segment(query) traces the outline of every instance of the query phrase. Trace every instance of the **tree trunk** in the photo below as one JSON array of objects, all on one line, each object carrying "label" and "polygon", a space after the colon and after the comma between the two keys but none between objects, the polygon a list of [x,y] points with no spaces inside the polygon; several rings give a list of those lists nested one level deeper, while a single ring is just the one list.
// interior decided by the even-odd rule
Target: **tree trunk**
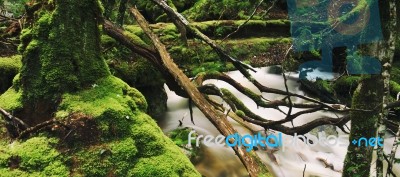
[{"label": "tree trunk", "polygon": [[[370,146],[366,148],[364,144],[358,148],[357,144],[352,144],[353,140],[358,140],[362,137],[370,138],[376,136],[376,127],[379,115],[379,111],[375,111],[372,113],[352,112],[350,115],[351,117],[351,130],[349,139],[350,143],[348,147],[348,151],[344,162],[343,177],[352,177],[356,175],[361,177],[365,177],[369,176],[370,169],[373,149],[374,148]],[[354,93],[352,103],[352,108],[357,109],[376,109],[381,104],[383,92],[383,82],[381,76],[364,76],[364,77],[358,87]]]},{"label": "tree trunk", "polygon": [[[390,13],[396,13],[392,7],[394,7],[394,1],[379,1],[379,5],[382,28],[383,38],[381,41],[361,47],[360,51],[362,56],[373,56],[379,59],[382,65],[382,75],[363,76],[363,77],[358,87],[354,93],[352,101],[352,109],[369,109],[374,111],[370,113],[361,113],[351,112],[351,128],[348,151],[344,162],[343,177],[358,176],[369,176],[372,160],[373,147],[367,147],[363,143],[359,148],[357,143],[353,145],[352,141],[357,141],[363,137],[369,139],[377,136],[383,139],[385,132],[385,128],[383,120],[385,118],[384,103],[388,101],[387,98],[389,91],[389,74],[394,52],[395,30],[394,26],[395,15]],[[377,176],[383,176],[383,149],[379,146],[377,149],[378,159],[376,163],[377,171]],[[376,130],[379,126],[379,132]]]},{"label": "tree trunk", "polygon": [[68,1],[57,1],[53,4],[49,4],[42,8],[51,8],[52,5],[56,8],[54,12],[42,10],[40,20],[33,23],[29,30],[25,30],[21,37],[23,44],[20,48],[23,52],[22,65],[20,76],[20,81],[15,87],[21,89],[24,109],[19,116],[23,118],[31,126],[50,119],[58,104],[60,97],[63,93],[75,91],[79,89],[87,87],[94,83],[98,79],[110,75],[106,62],[101,58],[100,35],[98,28],[101,16],[101,10],[97,1],[86,1],[81,3],[77,3]]}]

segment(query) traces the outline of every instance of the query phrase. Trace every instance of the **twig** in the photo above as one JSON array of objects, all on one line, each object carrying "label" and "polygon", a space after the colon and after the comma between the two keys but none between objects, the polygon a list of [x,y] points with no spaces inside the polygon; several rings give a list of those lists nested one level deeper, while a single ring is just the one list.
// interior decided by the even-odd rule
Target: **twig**
[{"label": "twig", "polygon": [[68,129],[70,128],[60,122],[54,118],[53,119],[43,122],[35,126],[28,128],[20,133],[18,137],[16,138],[18,139],[22,139],[29,135],[30,134],[34,133],[39,130],[45,127],[55,124],[62,125],[62,126],[67,128]]},{"label": "twig", "polygon": [[389,173],[393,175],[393,177],[397,177],[397,175],[392,171],[393,165],[393,163],[391,163],[391,160],[389,160],[386,154],[383,154],[384,159],[387,161],[388,165],[387,171],[388,171],[386,174],[387,177]]}]

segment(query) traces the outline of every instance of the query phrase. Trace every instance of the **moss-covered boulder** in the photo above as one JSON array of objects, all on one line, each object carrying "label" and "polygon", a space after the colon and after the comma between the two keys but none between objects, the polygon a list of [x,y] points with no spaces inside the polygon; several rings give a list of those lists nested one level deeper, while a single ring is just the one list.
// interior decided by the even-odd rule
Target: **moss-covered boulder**
[{"label": "moss-covered boulder", "polygon": [[[9,145],[7,139],[2,139],[1,143],[2,147],[0,153],[0,173],[9,176],[47,176],[51,175],[64,176],[172,176],[200,176],[189,160],[170,139],[165,136],[154,120],[143,112],[147,109],[147,104],[144,98],[139,92],[116,77],[110,76],[99,80],[89,88],[75,93],[67,93],[62,96],[62,101],[55,115],[57,119],[68,127],[71,127],[74,131],[67,130],[62,127],[55,125],[49,128],[50,131],[45,133],[35,132],[32,137],[25,140],[18,140]],[[21,106],[21,95],[11,89],[0,97],[0,106],[9,109],[14,109]],[[14,101],[11,105],[9,101]]]}]

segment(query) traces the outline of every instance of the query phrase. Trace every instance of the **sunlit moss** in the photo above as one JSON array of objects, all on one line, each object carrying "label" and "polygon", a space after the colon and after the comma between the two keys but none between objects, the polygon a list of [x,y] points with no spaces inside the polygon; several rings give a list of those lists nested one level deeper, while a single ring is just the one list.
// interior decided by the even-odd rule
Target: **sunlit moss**
[{"label": "sunlit moss", "polygon": [[[119,79],[112,76],[97,81],[92,87],[77,93],[71,94],[65,94],[57,115],[59,117],[66,117],[71,112],[80,112],[92,116],[96,123],[101,137],[100,144],[87,147],[82,147],[75,156],[81,167],[75,171],[85,176],[101,176],[113,174],[119,176],[129,176],[132,174],[156,174],[159,172],[149,170],[171,171],[171,175],[181,176],[183,174],[198,175],[189,161],[172,141],[166,137],[151,117],[141,112],[147,109],[147,104],[143,96],[137,90],[130,87]],[[148,163],[157,164],[157,168],[151,169],[140,169],[148,171],[141,171],[137,167]]]},{"label": "sunlit moss", "polygon": [[[62,155],[55,149],[55,145],[58,141],[57,139],[44,137],[35,137],[29,139],[25,141],[18,141],[11,144],[7,145],[1,147],[2,151],[0,151],[0,173],[4,176],[11,176],[15,175],[24,176],[65,176],[65,177],[69,176],[69,169],[65,162],[69,159]],[[11,169],[9,165],[13,165],[11,166],[18,169]]]},{"label": "sunlit moss", "polygon": [[20,67],[21,69],[21,56],[19,55],[15,55],[17,56],[7,57],[0,57],[0,94],[4,92],[10,87],[11,87],[14,76],[18,74]]},{"label": "sunlit moss", "polygon": [[18,92],[13,88],[10,89],[5,92],[5,93],[0,96],[0,107],[6,110],[18,110],[22,108],[23,107],[22,102],[22,93],[20,92]]},{"label": "sunlit moss", "polygon": [[240,117],[244,117],[245,115],[245,113],[243,112],[244,111],[238,110],[234,113],[236,114]]}]

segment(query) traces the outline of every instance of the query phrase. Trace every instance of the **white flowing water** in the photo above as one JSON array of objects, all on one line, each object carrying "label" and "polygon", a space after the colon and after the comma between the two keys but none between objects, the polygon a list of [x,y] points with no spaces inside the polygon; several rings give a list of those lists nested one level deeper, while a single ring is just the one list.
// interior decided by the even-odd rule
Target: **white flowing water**
[{"label": "white flowing water", "polygon": [[[332,146],[325,146],[317,144],[313,146],[308,145],[304,142],[298,141],[297,146],[289,146],[279,147],[279,150],[273,153],[273,157],[267,155],[267,151],[262,149],[256,151],[259,156],[275,176],[282,177],[302,177],[304,172],[306,177],[316,176],[325,177],[340,177],[347,148],[346,146],[340,146],[339,144],[348,142],[348,139],[340,139],[336,145]],[[248,176],[247,171],[231,148],[226,146],[222,147],[201,145],[201,160],[195,164],[198,171],[203,175],[209,177],[235,177]],[[165,115],[157,120],[160,127],[166,132],[178,128],[179,120],[183,118],[183,127],[189,127],[195,130],[199,134],[216,136],[220,134],[216,128],[211,123],[197,108],[193,108],[194,121],[195,125],[191,123],[188,106],[188,99],[180,97],[166,87],[168,95],[168,110]],[[221,88],[227,88],[234,94],[249,108],[255,113],[265,118],[272,120],[278,120],[283,119],[285,115],[274,109],[258,108],[254,102],[223,81],[210,80],[205,83],[212,83]],[[282,76],[278,74],[271,74],[268,72],[270,68],[266,67],[257,69],[257,73],[253,73],[254,78],[266,86],[284,90],[284,84]],[[294,126],[298,126],[318,118],[326,116],[335,117],[336,115],[326,112],[319,112],[315,113],[303,115],[294,120]],[[304,94],[299,88],[298,78],[296,73],[289,73],[287,83],[290,91],[300,94]],[[249,88],[256,92],[261,93],[237,71],[227,73],[233,78],[244,86]],[[230,119],[230,121],[238,132],[242,134],[251,134],[248,130],[240,125],[236,122]],[[385,139],[385,152],[389,153],[394,140],[392,136],[388,135]],[[280,95],[263,93],[263,97],[271,100],[284,98]],[[294,136],[283,135],[282,142],[289,142]],[[394,172],[400,176],[400,170],[399,165],[395,165]],[[337,129],[338,135],[346,135],[339,129]],[[333,166],[333,168],[327,167],[323,161]],[[284,112],[289,110],[284,107],[280,107]],[[293,97],[293,102],[299,102],[302,100],[297,100]],[[288,123],[283,125],[291,127],[291,123]],[[293,109],[294,113],[301,109]],[[396,156],[400,157],[399,150]],[[262,127],[255,127],[262,130]]]}]

